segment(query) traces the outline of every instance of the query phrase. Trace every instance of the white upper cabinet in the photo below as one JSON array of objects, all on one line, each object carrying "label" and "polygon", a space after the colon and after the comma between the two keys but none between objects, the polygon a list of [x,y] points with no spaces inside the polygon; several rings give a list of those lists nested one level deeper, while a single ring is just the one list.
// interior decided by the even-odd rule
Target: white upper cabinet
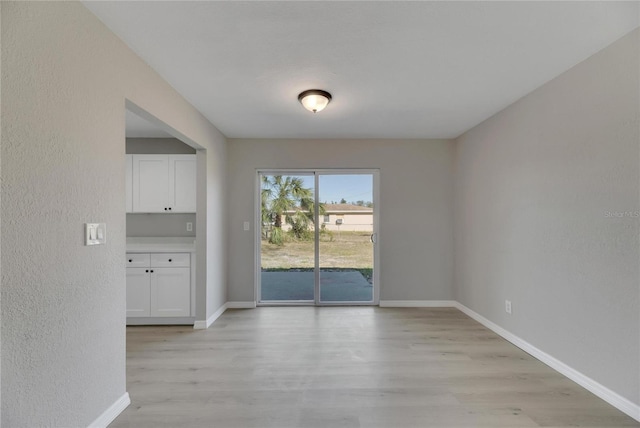
[{"label": "white upper cabinet", "polygon": [[196,212],[196,157],[193,155],[169,155],[169,205],[173,211],[180,212]]},{"label": "white upper cabinet", "polygon": [[133,212],[163,212],[168,211],[169,204],[168,195],[169,177],[168,179],[169,164],[167,155],[133,155]]},{"label": "white upper cabinet", "polygon": [[155,213],[190,212],[196,212],[196,155],[133,155],[133,212]]},{"label": "white upper cabinet", "polygon": [[126,155],[126,213],[130,213],[133,212],[133,155]]}]

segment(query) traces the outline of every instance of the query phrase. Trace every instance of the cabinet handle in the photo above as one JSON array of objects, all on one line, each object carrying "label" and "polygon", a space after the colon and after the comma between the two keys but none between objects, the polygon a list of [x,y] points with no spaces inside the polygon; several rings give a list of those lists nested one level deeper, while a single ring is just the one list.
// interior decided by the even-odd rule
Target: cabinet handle
[{"label": "cabinet handle", "polygon": [[173,208],[170,207],[167,209],[171,210]]},{"label": "cabinet handle", "polygon": [[148,271],[150,270],[145,270],[146,273],[150,272]]},{"label": "cabinet handle", "polygon": [[131,263],[132,261],[132,259],[127,260]]},{"label": "cabinet handle", "polygon": [[152,270],[149,272],[153,273],[155,271]]},{"label": "cabinet handle", "polygon": [[167,208],[165,206],[164,210],[167,211]]},{"label": "cabinet handle", "polygon": [[168,262],[172,262],[172,259],[168,259]]}]

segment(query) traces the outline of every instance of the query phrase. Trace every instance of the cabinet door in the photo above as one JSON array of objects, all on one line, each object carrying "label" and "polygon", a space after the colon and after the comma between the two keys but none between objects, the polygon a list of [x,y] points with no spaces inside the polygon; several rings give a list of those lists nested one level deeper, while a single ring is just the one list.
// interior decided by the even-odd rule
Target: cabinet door
[{"label": "cabinet door", "polygon": [[126,213],[130,213],[133,212],[133,155],[126,155],[126,193],[125,191],[126,197]]},{"label": "cabinet door", "polygon": [[192,213],[196,212],[196,155],[169,155],[169,204],[172,208],[171,212],[188,212]]},{"label": "cabinet door", "polygon": [[151,279],[151,316],[157,317],[190,316],[190,268],[152,268]]},{"label": "cabinet door", "polygon": [[169,182],[168,155],[133,155],[133,212],[169,212],[168,189]]},{"label": "cabinet door", "polygon": [[126,313],[127,317],[146,317],[150,316],[150,274],[148,268],[126,268]]}]

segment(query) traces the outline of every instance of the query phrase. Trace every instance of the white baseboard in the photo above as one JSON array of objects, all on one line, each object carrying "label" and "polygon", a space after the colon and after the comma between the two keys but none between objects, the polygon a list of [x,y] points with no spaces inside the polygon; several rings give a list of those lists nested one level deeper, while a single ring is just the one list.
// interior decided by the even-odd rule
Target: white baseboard
[{"label": "white baseboard", "polygon": [[238,309],[243,308],[249,309],[256,308],[256,301],[236,301],[234,302],[228,302],[223,305],[213,314],[206,320],[195,321],[194,325],[194,329],[206,329],[228,309]]},{"label": "white baseboard", "polygon": [[225,303],[213,314],[208,318],[205,320],[201,320],[195,321],[194,325],[194,329],[206,329],[218,318],[224,313],[228,306],[228,305],[229,304]]},{"label": "white baseboard", "polygon": [[456,307],[457,302],[450,300],[379,300],[379,307],[422,307],[426,308],[441,307]]},{"label": "white baseboard", "polygon": [[521,349],[586,389],[613,406],[636,420],[640,422],[640,406],[625,398],[585,375],[513,334],[477,313],[464,305],[456,301],[454,306],[467,315]]},{"label": "white baseboard", "polygon": [[193,325],[195,321],[195,317],[127,317],[126,322],[127,326],[146,325]]},{"label": "white baseboard", "polygon": [[229,301],[231,302],[227,302],[227,308],[232,309],[251,309],[256,308],[256,302],[254,301]]},{"label": "white baseboard", "polygon": [[117,400],[97,418],[89,425],[89,428],[103,428],[108,426],[112,422],[123,412],[129,405],[131,403],[130,398],[128,393],[125,393]]}]

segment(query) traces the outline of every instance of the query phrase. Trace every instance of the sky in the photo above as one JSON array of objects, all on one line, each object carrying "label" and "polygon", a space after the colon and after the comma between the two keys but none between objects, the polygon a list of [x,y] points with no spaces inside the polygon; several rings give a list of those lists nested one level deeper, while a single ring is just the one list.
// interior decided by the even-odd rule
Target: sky
[{"label": "sky", "polygon": [[357,175],[320,175],[319,180],[319,202],[339,202],[343,198],[349,202],[360,201],[373,202],[373,176],[370,174],[359,174]]},{"label": "sky", "polygon": [[[319,175],[319,201],[324,203],[339,202],[343,198],[349,202],[353,202],[361,200],[367,202],[373,202],[373,176],[369,174],[324,175]],[[314,185],[314,179],[313,175],[306,176],[300,175],[295,176],[302,178],[306,187],[313,189]]]}]

